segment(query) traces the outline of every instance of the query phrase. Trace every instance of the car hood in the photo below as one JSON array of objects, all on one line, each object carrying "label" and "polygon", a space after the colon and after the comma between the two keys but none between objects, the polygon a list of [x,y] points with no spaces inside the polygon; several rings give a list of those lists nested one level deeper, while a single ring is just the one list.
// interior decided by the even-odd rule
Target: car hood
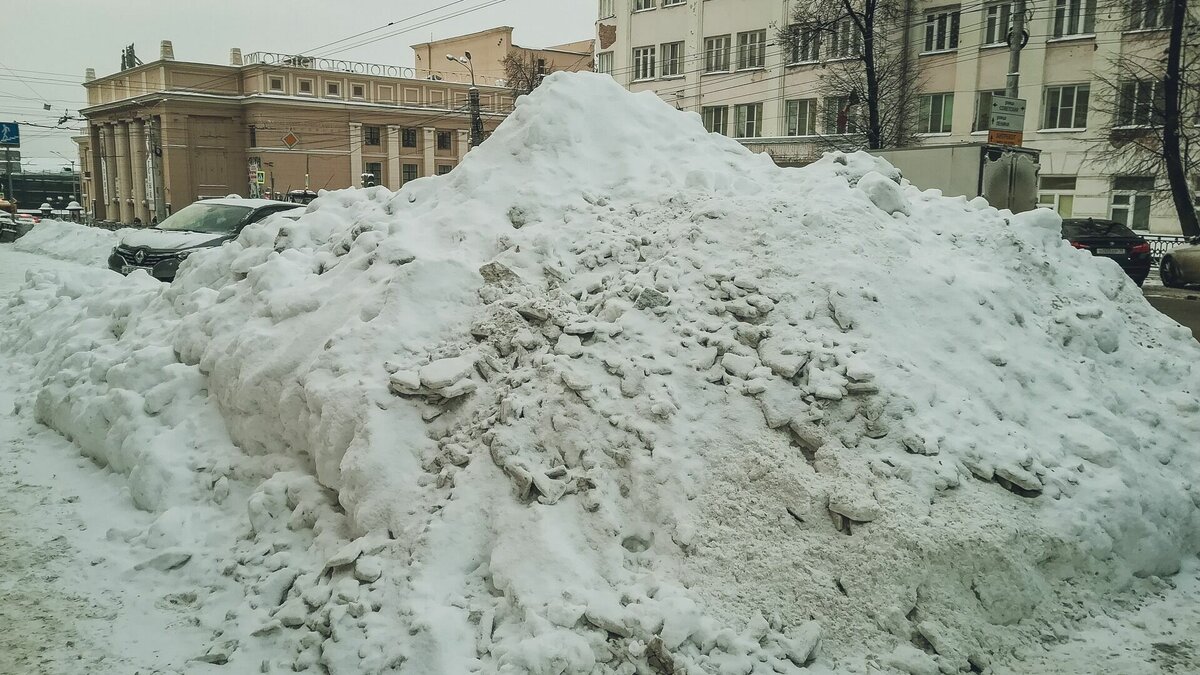
[{"label": "car hood", "polygon": [[229,235],[215,235],[207,233],[184,231],[168,231],[153,229],[147,229],[130,232],[124,235],[121,240],[122,245],[131,248],[148,248],[158,250],[180,250],[207,245],[216,245],[229,238]]}]

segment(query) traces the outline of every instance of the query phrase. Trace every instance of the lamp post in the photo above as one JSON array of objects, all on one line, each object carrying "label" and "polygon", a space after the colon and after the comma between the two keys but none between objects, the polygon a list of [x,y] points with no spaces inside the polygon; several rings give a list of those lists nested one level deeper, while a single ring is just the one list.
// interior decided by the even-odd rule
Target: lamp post
[{"label": "lamp post", "polygon": [[469,104],[471,115],[471,147],[476,147],[483,142],[483,128],[480,109],[480,95],[476,85],[470,51],[466,51],[462,57],[457,57],[447,54],[446,59],[466,66],[470,74],[471,84],[469,91]]},{"label": "lamp post", "polygon": [[72,174],[74,191],[76,195],[82,195],[82,187],[81,182],[82,178],[81,173],[77,175],[74,168],[76,160],[68,157],[56,151],[51,151],[51,153],[69,162],[70,166],[70,170]]}]

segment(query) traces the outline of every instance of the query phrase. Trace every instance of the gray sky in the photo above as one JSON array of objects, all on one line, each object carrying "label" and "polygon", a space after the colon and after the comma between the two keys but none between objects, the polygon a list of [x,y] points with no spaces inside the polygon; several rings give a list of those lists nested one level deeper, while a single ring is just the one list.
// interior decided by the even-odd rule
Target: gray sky
[{"label": "gray sky", "polygon": [[[85,103],[81,84],[85,68],[94,66],[99,77],[119,70],[121,49],[132,42],[144,62],[158,59],[160,40],[173,40],[176,59],[227,64],[229,48],[238,47],[245,53],[256,51],[299,53],[386,64],[413,65],[410,45],[501,25],[514,26],[514,41],[523,46],[541,47],[593,37],[596,0],[459,0],[376,0],[56,0],[52,2],[15,2],[7,12],[0,50],[0,120],[54,125],[66,109],[73,114]],[[67,164],[54,151],[73,159],[77,155],[70,131],[58,131],[22,126],[22,150],[26,170],[55,170]],[[313,48],[393,22],[397,24],[352,41],[312,52]],[[349,44],[405,31],[346,51],[331,52]],[[53,111],[43,111],[43,102],[51,103]],[[430,10],[437,10],[414,19],[409,18]]]}]

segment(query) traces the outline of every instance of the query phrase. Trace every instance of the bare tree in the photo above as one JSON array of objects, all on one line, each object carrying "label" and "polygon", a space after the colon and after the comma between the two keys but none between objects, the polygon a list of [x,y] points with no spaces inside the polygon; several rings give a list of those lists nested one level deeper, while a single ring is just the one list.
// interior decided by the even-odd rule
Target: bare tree
[{"label": "bare tree", "polygon": [[[1200,97],[1200,88],[1176,74],[1176,92],[1169,92],[1168,64],[1155,49],[1141,54],[1132,51],[1113,58],[1110,62],[1111,76],[1096,74],[1099,86],[1093,97],[1093,107],[1106,121],[1104,137],[1091,148],[1090,161],[1110,168],[1115,174],[1134,177],[1168,175],[1168,183],[1155,182],[1154,191],[1172,198],[1184,235],[1200,236],[1188,179],[1200,180],[1200,129],[1195,124],[1181,123],[1186,111],[1194,108]],[[1193,71],[1200,61],[1194,49],[1180,53],[1178,67],[1179,73]]]},{"label": "bare tree", "polygon": [[538,57],[534,52],[511,50],[502,60],[506,81],[514,96],[518,96],[531,93],[541,82],[543,78],[556,69],[554,63]]},{"label": "bare tree", "polygon": [[[919,74],[911,62],[907,23],[911,13],[910,0],[801,0],[793,10],[792,24],[780,32],[780,42],[793,50],[794,61],[820,59],[824,61],[821,92],[825,99],[826,126],[835,126],[837,133],[859,133],[868,149],[906,146],[913,141],[919,101]],[[847,138],[834,144],[851,147],[862,144]],[[865,117],[856,111],[865,105]]]}]

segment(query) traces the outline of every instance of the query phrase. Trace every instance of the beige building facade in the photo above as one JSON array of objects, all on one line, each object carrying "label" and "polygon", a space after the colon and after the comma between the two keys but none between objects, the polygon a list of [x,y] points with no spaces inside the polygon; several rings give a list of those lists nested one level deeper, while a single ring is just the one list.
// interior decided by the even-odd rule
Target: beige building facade
[{"label": "beige building facade", "polygon": [[[467,108],[469,80],[465,71],[450,64],[433,79],[419,76],[415,68],[255,52],[245,56],[233,49],[228,66],[174,60],[173,47],[164,41],[159,60],[96,79],[90,70],[85,84],[89,105],[80,111],[87,121],[87,134],[77,138],[83,170],[82,202],[95,219],[147,224],[202,198],[230,195],[283,197],[290,191],[361,187],[364,180],[395,189],[416,178],[446,173],[461,161],[469,148],[470,115]],[[513,107],[512,95],[506,87],[479,83],[484,132],[492,131]]]},{"label": "beige building facade", "polygon": [[510,53],[516,53],[543,69],[545,74],[557,71],[577,72],[593,70],[592,40],[585,40],[538,49],[522,47],[514,44],[512,37],[514,29],[509,26],[500,26],[480,32],[412,45],[418,78],[435,76],[448,63],[446,55],[459,56],[471,53],[477,84],[489,83],[498,86],[507,86],[503,62]]},{"label": "beige building facade", "polygon": [[[822,69],[831,61],[855,56],[829,38],[813,47],[780,42],[779,29],[792,24],[794,2],[777,0],[598,0],[596,71],[609,73],[631,91],[651,90],[676,108],[700,113],[708,129],[736,137],[752,149],[770,153],[780,164],[799,165],[812,162],[849,131],[834,109],[839,103],[822,88]],[[1163,175],[1122,175],[1122,167],[1105,161],[1097,151],[1115,122],[1099,101],[1107,94],[1104,83],[1123,80],[1112,64],[1119,55],[1160,58],[1167,43],[1168,3],[1153,0],[1125,5],[1097,5],[1097,0],[1059,0],[1049,3],[1029,3],[1028,44],[1023,48],[1019,97],[1027,101],[1023,144],[1041,151],[1039,202],[1067,216],[1114,218],[1146,232],[1177,233],[1179,229]],[[920,73],[922,98],[919,143],[940,145],[985,141],[990,95],[1004,89],[1009,57],[1005,39],[1011,19],[1011,1],[959,3],[917,1],[908,24],[911,64]],[[1142,82],[1137,98],[1153,98],[1162,82]],[[1135,126],[1142,120],[1121,121]]]}]

